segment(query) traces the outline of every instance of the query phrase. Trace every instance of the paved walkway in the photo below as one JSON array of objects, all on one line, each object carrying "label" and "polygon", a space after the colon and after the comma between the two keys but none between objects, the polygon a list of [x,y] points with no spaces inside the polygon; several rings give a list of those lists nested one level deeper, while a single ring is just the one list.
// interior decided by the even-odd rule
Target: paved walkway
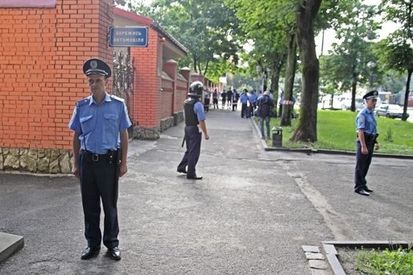
[{"label": "paved walkway", "polygon": [[0,231],[25,236],[25,248],[0,265],[0,274],[239,274],[311,274],[301,245],[320,245],[323,240],[413,240],[413,206],[411,199],[413,192],[411,160],[374,159],[369,185],[376,191],[369,199],[352,193],[352,175],[354,167],[354,156],[307,155],[299,153],[265,152],[250,120],[240,118],[239,112],[212,111],[207,114],[207,124],[211,138],[208,142],[204,140],[197,173],[205,178],[201,181],[190,181],[175,172],[184,150],[180,147],[183,131],[183,124],[166,131],[158,141],[134,141],[130,143],[129,172],[121,181],[119,205],[120,223],[120,244],[124,258],[118,263],[104,257],[104,249],[98,258],[83,262],[79,258],[85,243],[83,236],[83,223],[78,182],[74,177],[46,177],[0,174]]}]

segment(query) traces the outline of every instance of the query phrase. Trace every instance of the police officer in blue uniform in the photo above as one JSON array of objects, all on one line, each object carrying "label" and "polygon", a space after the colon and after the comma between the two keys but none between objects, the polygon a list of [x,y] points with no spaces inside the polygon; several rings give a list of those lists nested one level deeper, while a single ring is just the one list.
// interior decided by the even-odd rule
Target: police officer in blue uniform
[{"label": "police officer in blue uniform", "polygon": [[74,132],[73,143],[73,153],[74,157],[73,174],[80,179],[81,192],[85,226],[85,235],[87,242],[87,248],[81,253],[81,259],[85,260],[97,256],[100,250],[102,238],[100,227],[100,201],[102,201],[104,213],[104,223],[103,244],[108,248],[107,255],[114,260],[121,260],[118,237],[119,230],[117,212],[118,184],[118,178],[124,175],[127,171],[128,134],[127,130],[131,125],[126,106],[123,99],[107,94],[105,88],[108,79],[111,75],[111,69],[106,63],[99,59],[90,59],[83,64],[83,71],[87,78],[91,95],[77,102],[69,126]]},{"label": "police officer in blue uniform", "polygon": [[371,162],[374,149],[379,150],[379,145],[377,141],[378,134],[377,129],[377,123],[374,114],[374,109],[376,105],[378,93],[375,89],[367,93],[363,96],[365,107],[364,109],[360,111],[356,118],[357,136],[356,168],[355,169],[355,186],[354,188],[355,192],[361,195],[368,196],[374,191],[367,187],[366,176]]},{"label": "police officer in blue uniform", "polygon": [[184,138],[186,142],[186,151],[181,162],[178,164],[177,172],[186,174],[187,179],[199,180],[203,178],[198,176],[197,177],[195,168],[199,158],[202,137],[202,133],[199,131],[198,124],[204,134],[206,140],[209,139],[206,126],[204,109],[202,104],[199,100],[202,95],[203,89],[203,85],[201,81],[196,81],[191,84],[189,89],[188,98],[184,103],[185,129],[185,133]]}]

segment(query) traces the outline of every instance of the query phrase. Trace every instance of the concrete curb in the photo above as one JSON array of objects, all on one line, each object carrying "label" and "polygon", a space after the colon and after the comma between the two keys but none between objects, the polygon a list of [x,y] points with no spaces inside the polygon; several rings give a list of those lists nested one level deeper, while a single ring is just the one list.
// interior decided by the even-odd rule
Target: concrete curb
[{"label": "concrete curb", "polygon": [[[265,151],[269,151],[292,152],[299,152],[308,154],[317,153],[327,154],[340,155],[350,155],[355,156],[355,151],[335,150],[322,149],[306,148],[296,148],[276,147],[268,146],[266,142],[267,141],[265,141],[261,139],[261,142]],[[409,159],[413,159],[413,156],[409,155],[398,155],[390,154],[374,153],[374,157],[387,158]],[[258,138],[260,135],[260,131],[258,126],[253,118],[251,118],[251,122],[253,125],[257,134],[258,134]]]},{"label": "concrete curb", "polygon": [[382,250],[387,248],[390,249],[396,249],[400,248],[407,249],[412,249],[412,245],[407,242],[403,241],[390,242],[388,241],[360,241],[362,242],[354,241],[323,241],[323,247],[326,254],[326,257],[334,274],[337,275],[346,275],[346,274],[338,258],[338,253],[336,247],[355,249],[378,249]]},{"label": "concrete curb", "polygon": [[14,235],[6,233],[0,232],[0,263],[2,262],[15,253],[24,247],[24,238],[21,236]]}]

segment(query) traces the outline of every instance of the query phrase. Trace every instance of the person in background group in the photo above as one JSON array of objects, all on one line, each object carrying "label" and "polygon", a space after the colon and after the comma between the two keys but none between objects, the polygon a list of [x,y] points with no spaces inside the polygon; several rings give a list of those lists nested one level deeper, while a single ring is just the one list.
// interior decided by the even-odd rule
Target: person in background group
[{"label": "person in background group", "polygon": [[226,103],[226,97],[227,95],[225,91],[222,91],[221,95],[222,103],[222,109],[225,109]]},{"label": "person in background group", "polygon": [[253,89],[249,96],[250,105],[249,110],[250,117],[253,116],[254,116],[255,108],[256,110],[257,99],[257,95],[256,95],[254,90]]},{"label": "person in background group", "polygon": [[231,109],[232,103],[232,91],[230,88],[227,92],[227,108],[230,109]]},{"label": "person in background group", "polygon": [[207,89],[204,94],[204,108],[205,112],[209,112],[210,98],[210,93]]},{"label": "person in background group", "polygon": [[367,187],[366,175],[367,175],[371,162],[374,149],[379,150],[379,144],[377,141],[378,134],[377,129],[377,123],[374,114],[374,109],[376,105],[378,94],[377,90],[374,90],[367,93],[363,96],[365,108],[360,111],[356,118],[357,138],[356,166],[355,169],[355,182],[354,191],[361,195],[368,196],[374,191]]},{"label": "person in background group", "polygon": [[237,89],[234,89],[232,97],[232,111],[238,110],[237,109],[237,104],[239,99],[239,95],[237,91],[235,90]]},{"label": "person in background group", "polygon": [[127,130],[131,125],[126,106],[123,99],[110,95],[106,92],[105,87],[111,74],[111,69],[106,63],[99,59],[90,59],[83,64],[83,71],[87,78],[91,95],[77,102],[68,127],[74,131],[73,142],[73,153],[74,159],[73,174],[79,178],[84,216],[85,228],[84,234],[87,241],[87,248],[81,253],[81,259],[86,260],[97,256],[100,250],[102,238],[100,227],[101,201],[104,209],[104,223],[103,244],[108,248],[107,255],[114,260],[121,260],[118,236],[119,231],[117,207],[118,191],[118,178],[124,175],[127,171],[128,134]]},{"label": "person in background group", "polygon": [[214,91],[212,95],[213,99],[213,105],[214,109],[218,109],[218,94],[217,89],[214,89]]},{"label": "person in background group", "polygon": [[[272,99],[270,97],[270,93],[271,92],[267,91],[258,99],[257,104],[258,108],[257,111],[257,115],[259,118],[259,122],[261,134],[261,139],[266,139],[264,138],[270,139],[270,118],[271,112],[274,107],[274,103]],[[264,125],[266,129],[266,131],[265,132]]]},{"label": "person in background group", "polygon": [[246,89],[244,89],[240,96],[241,110],[241,118],[248,118],[248,105],[249,101],[247,93],[248,93],[248,90]]},{"label": "person in background group", "polygon": [[202,95],[203,85],[201,81],[195,81],[190,86],[187,100],[185,100],[184,106],[185,128],[184,139],[186,143],[186,151],[182,159],[177,168],[177,172],[186,174],[187,179],[200,180],[203,178],[196,175],[196,167],[200,154],[202,135],[203,134],[199,131],[198,124],[204,134],[205,140],[209,139],[206,126],[204,109],[202,104],[199,100]]}]

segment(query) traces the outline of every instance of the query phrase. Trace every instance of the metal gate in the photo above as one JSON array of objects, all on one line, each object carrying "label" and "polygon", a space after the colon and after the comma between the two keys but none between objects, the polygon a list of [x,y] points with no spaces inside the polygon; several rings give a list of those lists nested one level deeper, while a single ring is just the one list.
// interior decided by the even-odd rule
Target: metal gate
[{"label": "metal gate", "polygon": [[113,82],[112,93],[115,95],[124,99],[128,110],[128,114],[133,124],[129,132],[130,136],[131,136],[134,124],[131,113],[132,115],[134,112],[134,101],[133,96],[134,88],[133,90],[135,68],[133,66],[133,59],[130,54],[130,48],[113,48]]}]

